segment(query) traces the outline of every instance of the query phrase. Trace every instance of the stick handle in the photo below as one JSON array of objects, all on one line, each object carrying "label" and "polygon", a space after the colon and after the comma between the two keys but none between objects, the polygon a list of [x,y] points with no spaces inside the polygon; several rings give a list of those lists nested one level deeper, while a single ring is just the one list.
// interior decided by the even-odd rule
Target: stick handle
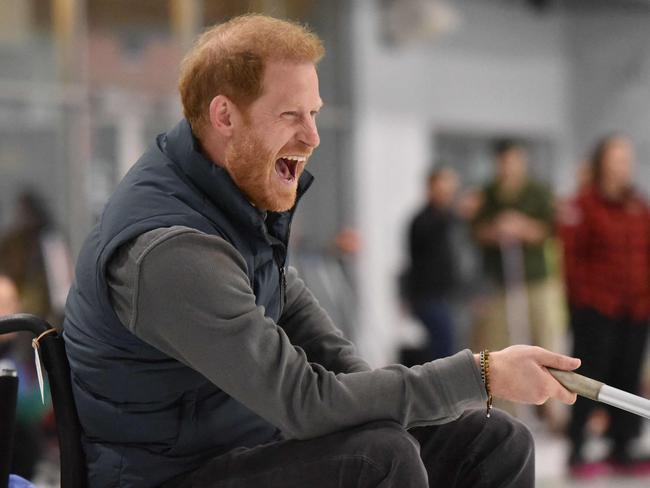
[{"label": "stick handle", "polygon": [[570,371],[559,370],[552,368],[547,368],[548,370],[555,378],[559,382],[567,389],[572,392],[576,393],[581,396],[597,401],[600,390],[604,384],[598,381]]}]

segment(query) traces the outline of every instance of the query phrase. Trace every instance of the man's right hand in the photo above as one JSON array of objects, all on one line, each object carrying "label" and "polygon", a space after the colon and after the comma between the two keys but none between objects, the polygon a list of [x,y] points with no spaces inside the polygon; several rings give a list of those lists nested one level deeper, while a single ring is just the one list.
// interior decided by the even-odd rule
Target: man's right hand
[{"label": "man's right hand", "polygon": [[578,368],[581,363],[580,359],[558,354],[536,346],[515,345],[499,351],[491,352],[489,358],[490,385],[492,394],[496,397],[520,403],[535,404],[542,404],[550,398],[555,398],[567,404],[573,404],[576,400],[576,394],[568,391],[548,372],[547,367],[570,371]]}]

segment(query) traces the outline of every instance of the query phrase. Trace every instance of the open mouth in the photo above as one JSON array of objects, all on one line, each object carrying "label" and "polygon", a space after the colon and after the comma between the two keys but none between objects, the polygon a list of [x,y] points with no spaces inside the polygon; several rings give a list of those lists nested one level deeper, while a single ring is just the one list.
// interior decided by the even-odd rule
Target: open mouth
[{"label": "open mouth", "polygon": [[285,156],[287,157],[282,157],[276,160],[275,167],[276,172],[283,181],[287,183],[293,183],[296,179],[298,171],[298,166],[306,161],[305,156]]}]

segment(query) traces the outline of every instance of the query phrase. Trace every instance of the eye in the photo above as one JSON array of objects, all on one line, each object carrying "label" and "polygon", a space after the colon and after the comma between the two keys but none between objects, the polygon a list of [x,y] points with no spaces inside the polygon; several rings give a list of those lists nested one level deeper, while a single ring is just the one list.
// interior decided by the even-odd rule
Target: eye
[{"label": "eye", "polygon": [[299,116],[299,113],[296,111],[286,111],[281,114],[283,117],[294,118]]}]

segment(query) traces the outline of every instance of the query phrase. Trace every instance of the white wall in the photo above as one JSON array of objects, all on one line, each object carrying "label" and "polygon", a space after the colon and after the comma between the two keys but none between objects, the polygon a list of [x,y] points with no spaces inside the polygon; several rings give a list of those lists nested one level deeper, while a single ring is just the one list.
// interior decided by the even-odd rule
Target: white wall
[{"label": "white wall", "polygon": [[572,28],[569,32],[569,48],[572,61],[572,105],[577,147],[584,154],[597,138],[610,131],[622,131],[628,134],[636,144],[638,160],[638,184],[646,190],[650,190],[650,98],[650,11],[622,11],[615,12],[594,12],[576,13],[572,18]]},{"label": "white wall", "polygon": [[[375,366],[394,361],[398,339],[400,315],[396,301],[395,280],[403,262],[403,236],[407,220],[421,200],[422,180],[431,159],[433,132],[441,128],[458,128],[544,136],[557,142],[558,166],[570,175],[572,155],[567,97],[569,90],[568,63],[564,47],[564,17],[557,14],[541,17],[512,3],[508,9],[467,1],[450,2],[460,10],[463,22],[456,32],[436,43],[401,48],[387,46],[381,41],[379,2],[372,0],[356,0],[353,15],[354,43],[354,68],[355,135],[354,162],[356,170],[357,218],[364,245],[359,261],[361,329],[358,333],[360,349]],[[565,174],[558,174],[559,183],[567,179]]]}]

